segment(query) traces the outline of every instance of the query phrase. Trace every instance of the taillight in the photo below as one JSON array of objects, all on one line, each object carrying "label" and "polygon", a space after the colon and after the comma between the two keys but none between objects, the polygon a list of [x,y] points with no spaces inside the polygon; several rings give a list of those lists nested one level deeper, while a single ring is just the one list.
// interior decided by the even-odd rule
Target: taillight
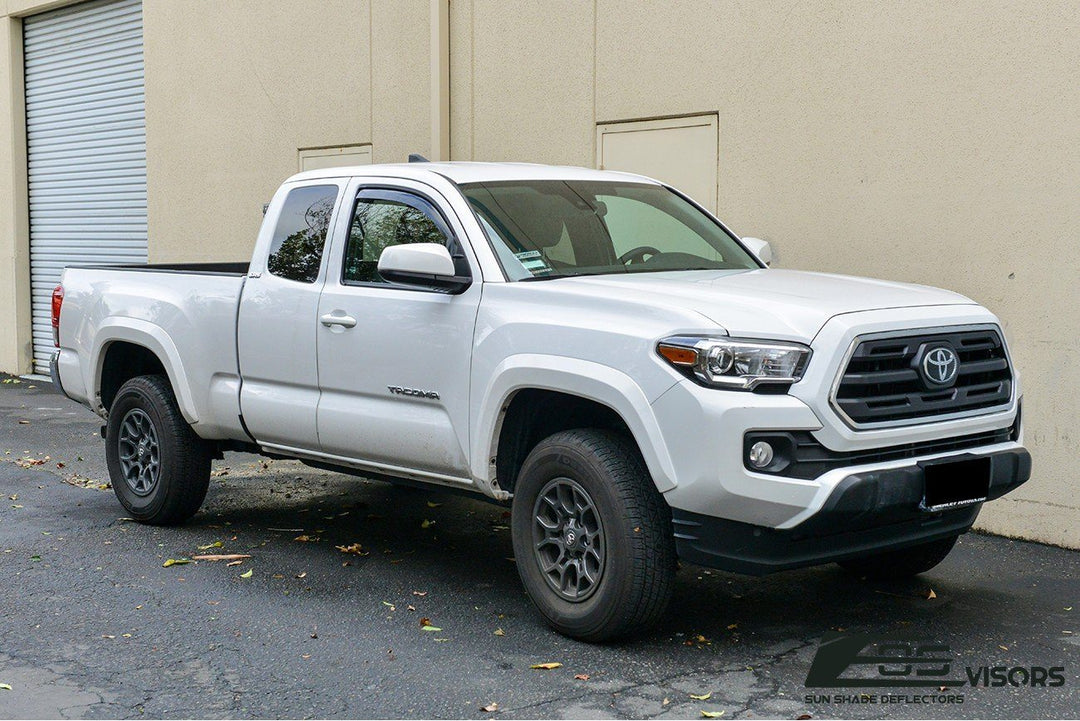
[{"label": "taillight", "polygon": [[64,291],[62,285],[57,285],[52,293],[51,302],[51,321],[54,345],[55,347],[59,347],[59,323],[61,308],[64,296]]}]

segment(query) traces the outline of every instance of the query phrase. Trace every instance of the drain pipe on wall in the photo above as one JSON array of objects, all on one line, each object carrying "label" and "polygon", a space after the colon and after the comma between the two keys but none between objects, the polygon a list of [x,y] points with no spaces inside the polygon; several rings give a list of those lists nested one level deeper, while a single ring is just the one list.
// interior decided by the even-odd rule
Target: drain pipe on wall
[{"label": "drain pipe on wall", "polygon": [[430,61],[431,95],[430,103],[431,111],[431,146],[429,156],[432,161],[450,160],[450,69],[449,0],[430,0],[431,22]]}]

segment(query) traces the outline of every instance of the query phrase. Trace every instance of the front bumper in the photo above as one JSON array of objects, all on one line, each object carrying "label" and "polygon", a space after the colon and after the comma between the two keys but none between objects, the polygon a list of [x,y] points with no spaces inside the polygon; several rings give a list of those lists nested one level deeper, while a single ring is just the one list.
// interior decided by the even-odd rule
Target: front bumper
[{"label": "front bumper", "polygon": [[[938,512],[921,510],[926,476],[920,465],[852,472],[835,485],[818,511],[794,527],[781,529],[734,521],[672,508],[678,554],[683,561],[720,569],[755,575],[861,557],[957,535],[968,530],[977,518],[982,503]],[[990,459],[991,476],[987,500],[998,498],[1028,480],[1031,472],[1031,456],[1024,448],[1015,448],[981,455]]]}]

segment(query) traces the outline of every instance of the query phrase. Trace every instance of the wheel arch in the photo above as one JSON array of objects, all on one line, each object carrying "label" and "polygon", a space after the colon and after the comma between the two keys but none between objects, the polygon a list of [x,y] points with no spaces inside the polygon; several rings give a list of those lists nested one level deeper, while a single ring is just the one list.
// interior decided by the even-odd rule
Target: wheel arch
[{"label": "wheel arch", "polygon": [[[499,365],[481,403],[473,453],[473,474],[496,495],[510,490],[516,471],[535,442],[552,433],[574,427],[597,426],[626,432],[639,449],[657,489],[662,493],[676,486],[674,466],[648,399],[640,387],[626,374],[616,369],[588,361],[556,356],[520,355],[508,358]],[[521,439],[523,410],[531,403],[538,404],[531,414],[539,424],[525,425],[529,432]],[[552,414],[558,414],[557,422],[545,423]],[[509,452],[510,458],[499,458]]]},{"label": "wheel arch", "polygon": [[189,424],[197,423],[199,417],[184,371],[183,363],[175,346],[163,329],[147,322],[129,318],[113,318],[100,325],[91,358],[92,382],[86,385],[91,389],[90,399],[95,411],[107,416],[112,400],[122,384],[133,377],[146,374],[161,374],[167,377],[183,416]]}]

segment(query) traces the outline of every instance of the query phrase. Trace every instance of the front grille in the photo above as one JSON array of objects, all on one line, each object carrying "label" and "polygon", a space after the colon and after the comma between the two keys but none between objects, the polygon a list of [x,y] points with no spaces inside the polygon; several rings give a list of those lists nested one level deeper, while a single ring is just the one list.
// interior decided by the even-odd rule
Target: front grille
[{"label": "front grille", "polygon": [[[1012,375],[1002,338],[995,328],[947,332],[930,332],[907,336],[866,339],[858,343],[840,380],[833,399],[836,408],[854,424],[909,421],[935,416],[986,409],[1008,404],[1012,391]],[[921,372],[919,359],[926,350],[943,345],[951,347],[955,352],[959,363],[955,382],[947,387],[935,387]]]}]

